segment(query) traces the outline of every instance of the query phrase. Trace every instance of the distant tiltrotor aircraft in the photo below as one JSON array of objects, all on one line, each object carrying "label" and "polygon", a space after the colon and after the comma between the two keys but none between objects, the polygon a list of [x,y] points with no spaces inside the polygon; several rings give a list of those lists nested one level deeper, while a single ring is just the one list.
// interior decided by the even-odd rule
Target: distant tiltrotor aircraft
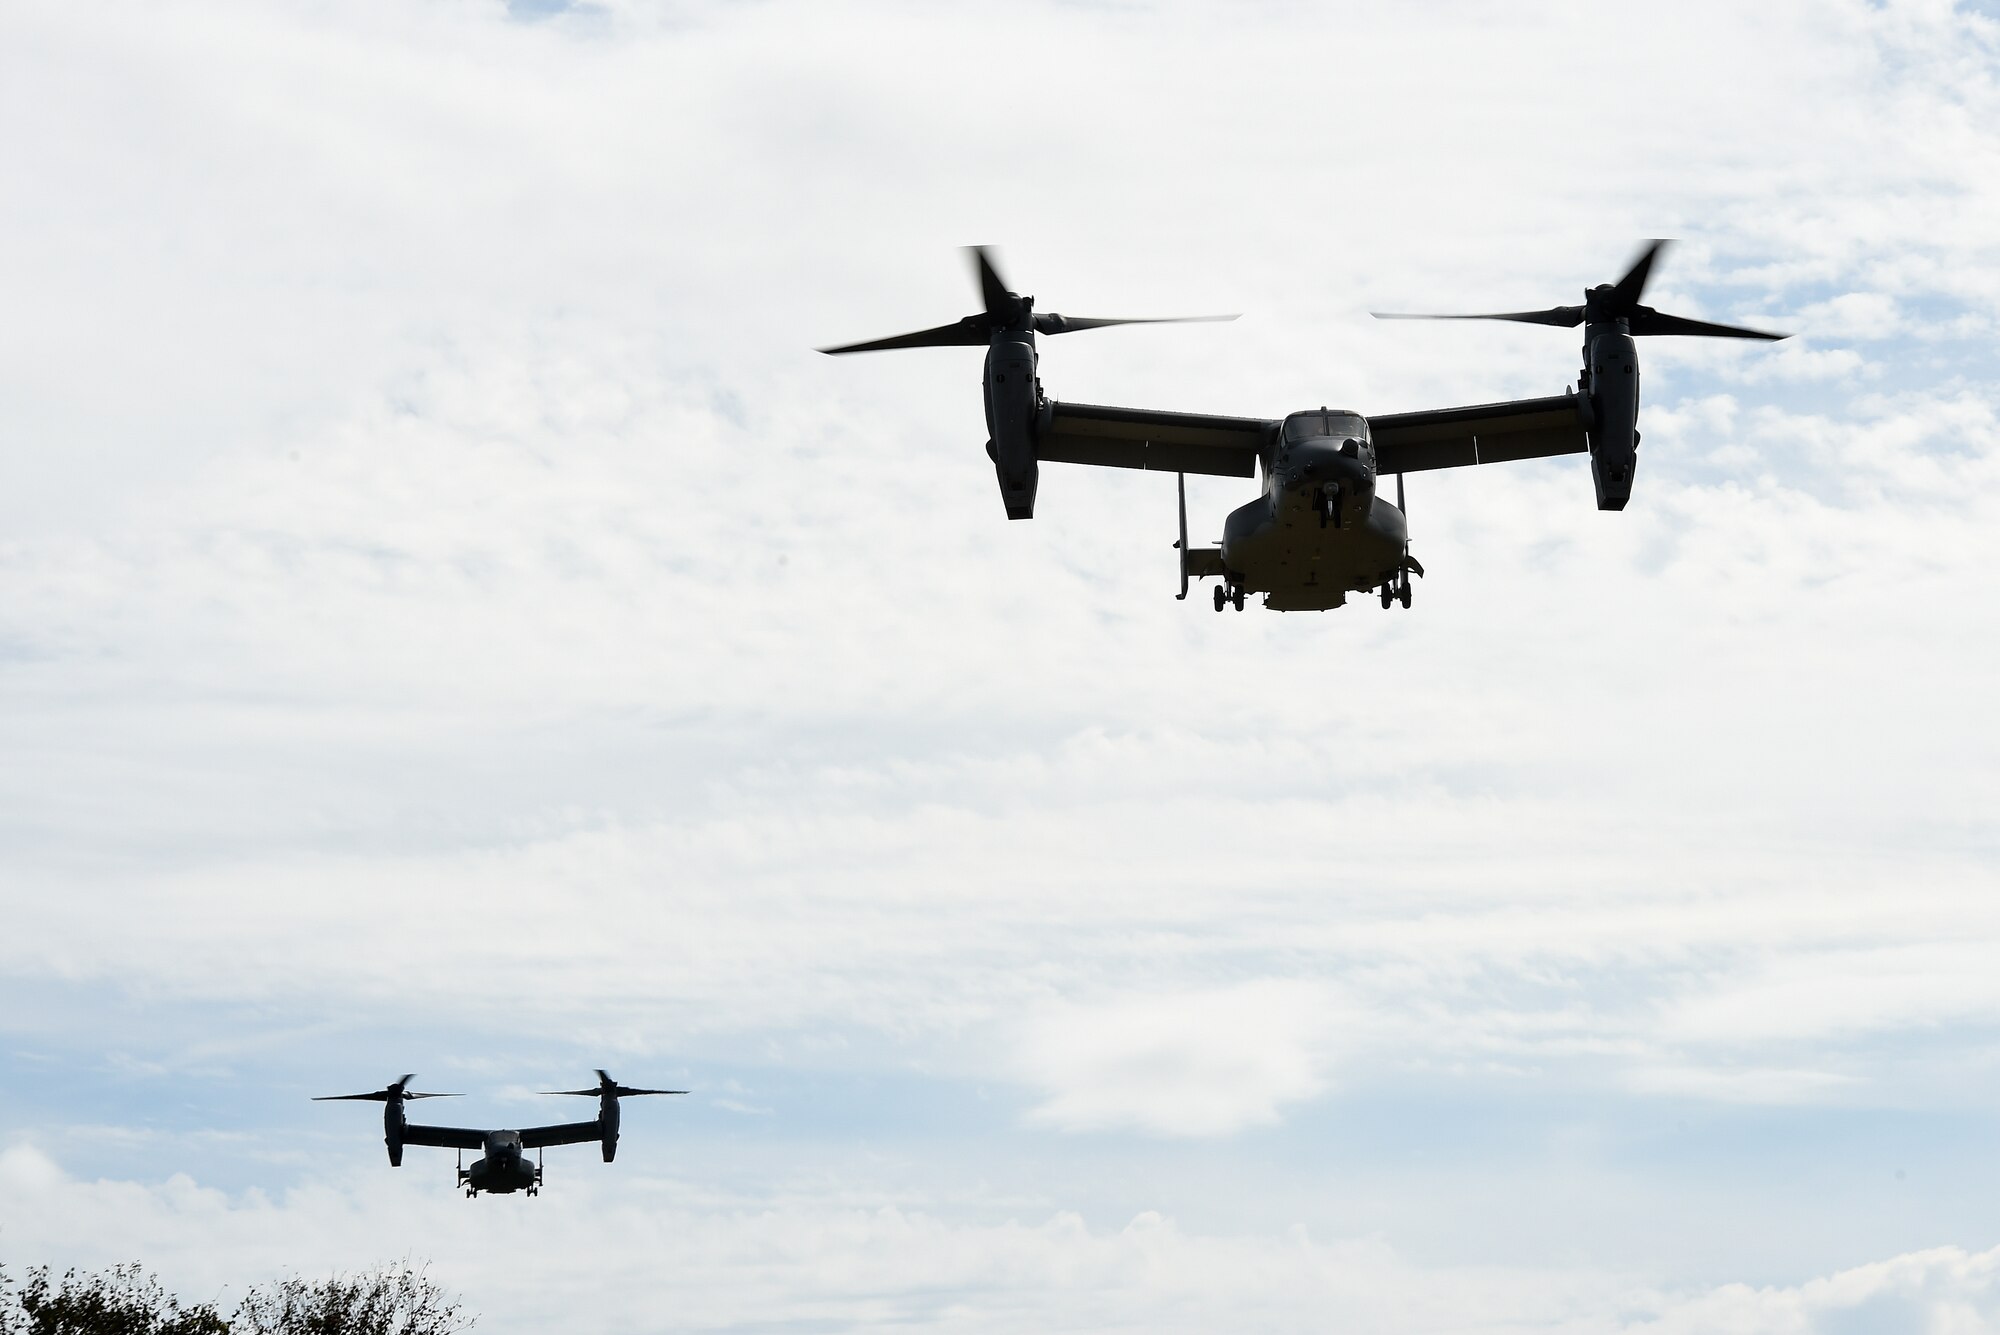
[{"label": "distant tiltrotor aircraft", "polygon": [[[593,1088],[548,1093],[599,1098],[599,1116],[589,1121],[527,1128],[486,1130],[410,1124],[404,1117],[403,1104],[408,1100],[459,1095],[413,1092],[406,1088],[414,1076],[407,1073],[384,1089],[368,1093],[321,1097],[315,1101],[358,1100],[384,1102],[385,1143],[391,1166],[400,1166],[405,1145],[439,1146],[461,1150],[457,1180],[470,1198],[483,1191],[500,1195],[523,1190],[529,1196],[538,1194],[543,1177],[540,1150],[547,1146],[599,1141],[604,1163],[614,1161],[619,1135],[621,1097],[684,1093],[688,1091],[629,1088],[619,1084],[599,1068],[599,1084]],[[463,1150],[482,1152],[470,1168],[464,1167]],[[525,1157],[528,1150],[537,1150],[533,1163]]]}]

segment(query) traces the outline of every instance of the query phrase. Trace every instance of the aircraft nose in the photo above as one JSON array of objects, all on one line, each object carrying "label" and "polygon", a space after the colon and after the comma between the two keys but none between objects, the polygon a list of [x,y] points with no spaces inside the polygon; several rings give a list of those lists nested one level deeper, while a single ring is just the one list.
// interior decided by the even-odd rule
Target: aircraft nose
[{"label": "aircraft nose", "polygon": [[1315,482],[1358,479],[1364,472],[1357,455],[1349,454],[1343,449],[1344,442],[1328,440],[1299,446],[1294,449],[1293,477],[1300,482]]}]

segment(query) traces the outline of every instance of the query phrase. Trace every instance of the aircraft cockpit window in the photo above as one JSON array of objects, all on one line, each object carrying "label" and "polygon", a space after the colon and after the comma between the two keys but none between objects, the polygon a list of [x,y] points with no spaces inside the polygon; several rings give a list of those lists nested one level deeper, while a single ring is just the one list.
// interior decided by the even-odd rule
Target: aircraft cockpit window
[{"label": "aircraft cockpit window", "polygon": [[1357,414],[1341,411],[1321,410],[1290,415],[1286,420],[1284,430],[1285,441],[1293,443],[1330,436],[1360,439],[1367,437],[1366,421]]}]

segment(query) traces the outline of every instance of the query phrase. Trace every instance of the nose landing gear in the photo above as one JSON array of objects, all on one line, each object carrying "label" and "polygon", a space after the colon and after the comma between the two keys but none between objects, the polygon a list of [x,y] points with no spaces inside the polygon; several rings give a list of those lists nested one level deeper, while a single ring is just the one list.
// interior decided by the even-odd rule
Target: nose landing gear
[{"label": "nose landing gear", "polygon": [[1317,499],[1317,507],[1319,512],[1320,526],[1324,528],[1330,524],[1337,529],[1343,528],[1342,499],[1341,488],[1337,486],[1321,487]]}]

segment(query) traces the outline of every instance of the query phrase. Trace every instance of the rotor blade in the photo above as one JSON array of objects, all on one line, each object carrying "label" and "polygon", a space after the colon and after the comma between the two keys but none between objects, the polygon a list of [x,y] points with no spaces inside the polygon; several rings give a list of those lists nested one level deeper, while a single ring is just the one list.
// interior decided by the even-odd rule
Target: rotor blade
[{"label": "rotor blade", "polygon": [[618,1082],[604,1068],[597,1068],[596,1072],[600,1078],[600,1090],[615,1097],[621,1097],[654,1094],[683,1094],[689,1091],[679,1090],[663,1090],[637,1089],[624,1086]]},{"label": "rotor blade", "polygon": [[1789,335],[1760,331],[1742,327],[1706,322],[1655,312],[1648,312],[1632,317],[1628,323],[1632,335],[1682,335],[1742,338],[1775,341],[1786,339]]},{"label": "rotor blade", "polygon": [[1584,308],[1580,306],[1562,306],[1541,311],[1465,314],[1415,314],[1372,312],[1375,318],[1401,320],[1495,320],[1537,324],[1558,327],[1575,327],[1583,321]]},{"label": "rotor blade", "polygon": [[405,1100],[441,1097],[459,1097],[464,1095],[453,1093],[411,1093],[407,1092],[397,1095],[389,1089],[368,1093],[338,1096],[315,1096],[312,1101],[340,1101],[351,1100],[388,1102],[393,1098],[400,1097]]},{"label": "rotor blade", "polygon": [[1228,322],[1239,318],[1237,314],[1188,317],[1093,318],[1085,317],[1071,317],[1050,313],[1035,317],[1034,323],[1037,333],[1050,335],[1111,326],[1154,323],[1202,322]]},{"label": "rotor blade", "polygon": [[415,1078],[415,1073],[404,1073],[381,1090],[371,1092],[338,1096],[316,1096],[313,1101],[331,1101],[350,1100],[388,1102],[397,1099],[407,1100],[440,1097],[459,1097],[463,1095],[452,1093],[412,1092],[407,1087]]},{"label": "rotor blade", "polygon": [[1014,295],[999,275],[990,257],[989,248],[985,246],[972,246],[967,249],[973,261],[986,313],[990,316],[1000,316],[1010,307]]},{"label": "rotor blade", "polygon": [[458,1094],[413,1092],[408,1089],[409,1083],[415,1079],[415,1073],[406,1073],[388,1087],[385,1093],[394,1092],[406,1100],[437,1097],[458,1097]]},{"label": "rotor blade", "polygon": [[951,324],[891,337],[819,349],[823,353],[831,355],[870,351],[939,346],[977,346],[987,344],[990,336],[982,316],[967,317]]},{"label": "rotor blade", "polygon": [[1650,270],[1659,254],[1672,242],[1664,239],[1657,239],[1649,242],[1622,278],[1612,288],[1621,304],[1628,307],[1637,305],[1650,276]]},{"label": "rotor blade", "polygon": [[541,1091],[541,1093],[549,1095],[582,1096],[597,1097],[604,1091],[600,1086],[587,1089],[560,1091]]}]

